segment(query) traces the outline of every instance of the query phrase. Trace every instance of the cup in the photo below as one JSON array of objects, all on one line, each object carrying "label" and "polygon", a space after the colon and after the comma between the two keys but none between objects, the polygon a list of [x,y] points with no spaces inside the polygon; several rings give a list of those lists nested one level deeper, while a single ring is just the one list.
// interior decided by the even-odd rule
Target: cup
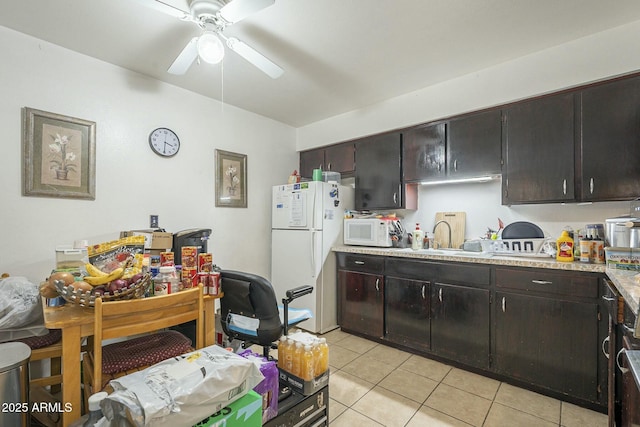
[{"label": "cup", "polygon": [[322,181],[322,170],[320,169],[314,169],[312,175],[312,180],[315,181]]}]

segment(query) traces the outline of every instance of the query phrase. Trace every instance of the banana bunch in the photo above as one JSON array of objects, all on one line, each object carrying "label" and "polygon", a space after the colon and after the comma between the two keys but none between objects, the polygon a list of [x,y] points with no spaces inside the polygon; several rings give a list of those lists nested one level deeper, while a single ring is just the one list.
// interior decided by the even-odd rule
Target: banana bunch
[{"label": "banana bunch", "polygon": [[124,268],[118,268],[109,273],[104,272],[99,269],[90,263],[85,263],[85,269],[89,275],[84,277],[83,280],[93,286],[104,285],[114,280],[119,279],[124,275]]}]

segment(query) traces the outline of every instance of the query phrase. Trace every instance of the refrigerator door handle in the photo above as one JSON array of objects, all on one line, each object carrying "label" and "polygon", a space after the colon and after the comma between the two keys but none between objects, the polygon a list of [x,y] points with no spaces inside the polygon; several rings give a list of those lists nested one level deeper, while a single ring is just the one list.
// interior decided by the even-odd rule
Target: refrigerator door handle
[{"label": "refrigerator door handle", "polygon": [[311,254],[310,260],[311,264],[311,271],[314,277],[315,275],[316,270],[315,268],[316,264],[315,257],[315,244],[316,232],[312,230],[311,234],[311,238],[310,240],[311,246],[310,250]]}]

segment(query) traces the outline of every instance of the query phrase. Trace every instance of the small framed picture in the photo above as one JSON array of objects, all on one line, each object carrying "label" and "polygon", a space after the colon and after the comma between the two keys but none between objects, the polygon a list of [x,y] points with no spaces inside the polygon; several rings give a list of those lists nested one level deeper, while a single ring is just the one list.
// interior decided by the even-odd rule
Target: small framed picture
[{"label": "small framed picture", "polygon": [[82,199],[95,200],[95,144],[96,126],[95,122],[24,107],[23,112],[23,134],[22,143],[23,165],[23,195],[27,196]]},{"label": "small framed picture", "polygon": [[236,207],[247,208],[247,155],[241,154],[215,149],[215,195],[216,199],[215,204],[218,207]]}]

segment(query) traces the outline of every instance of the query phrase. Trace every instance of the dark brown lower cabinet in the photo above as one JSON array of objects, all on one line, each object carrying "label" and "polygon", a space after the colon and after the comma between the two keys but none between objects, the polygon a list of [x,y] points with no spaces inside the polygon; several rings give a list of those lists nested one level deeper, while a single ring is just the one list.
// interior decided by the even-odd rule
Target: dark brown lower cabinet
[{"label": "dark brown lower cabinet", "polygon": [[[624,336],[622,343],[624,350],[620,356],[618,362],[621,366],[622,375],[621,417],[621,427],[636,427],[640,426],[640,386],[637,382],[630,367],[629,355],[625,352],[632,350],[636,351],[640,348],[640,344],[637,339],[630,338],[629,336]],[[636,364],[639,362],[636,359]]]},{"label": "dark brown lower cabinet", "polygon": [[431,350],[436,354],[472,366],[489,370],[490,356],[490,291],[487,289],[475,288],[435,282],[432,287],[431,294]]},{"label": "dark brown lower cabinet", "polygon": [[429,350],[430,346],[430,283],[426,281],[413,280],[387,276],[385,280],[385,338],[390,341],[411,348]]},{"label": "dark brown lower cabinet", "polygon": [[381,275],[350,271],[340,270],[338,272],[340,307],[339,311],[340,325],[343,329],[364,334],[373,337],[382,338],[384,334],[384,279]]},{"label": "dark brown lower cabinet", "polygon": [[542,387],[594,402],[598,400],[598,354],[600,347],[597,334],[598,326],[598,306],[594,303],[575,302],[545,297],[502,292],[497,292],[496,296],[495,319],[495,369],[500,373]]}]

